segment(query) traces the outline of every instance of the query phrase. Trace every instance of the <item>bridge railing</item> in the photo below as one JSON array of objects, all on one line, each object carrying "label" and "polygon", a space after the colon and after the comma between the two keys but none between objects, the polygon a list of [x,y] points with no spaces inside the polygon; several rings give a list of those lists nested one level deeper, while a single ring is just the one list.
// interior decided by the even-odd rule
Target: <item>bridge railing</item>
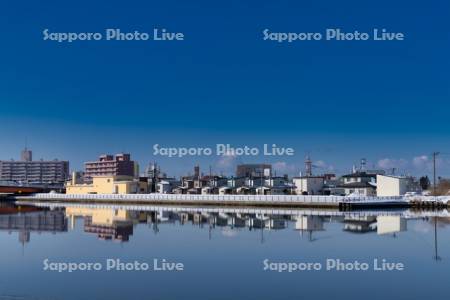
[{"label": "bridge railing", "polygon": [[[109,201],[119,201],[146,202],[150,201],[169,202],[207,202],[234,203],[242,202],[273,203],[320,203],[327,204],[377,202],[388,202],[392,201],[399,202],[407,202],[413,199],[413,198],[399,196],[385,197],[366,196],[356,197],[334,196],[310,195],[206,195],[184,194],[159,194],[155,193],[151,194],[68,194],[46,193],[37,193],[37,194],[25,196],[17,196],[18,199],[23,198],[57,200],[72,200]],[[449,197],[431,197],[419,196],[424,201],[432,201],[427,198],[432,198],[433,201],[447,201]]]},{"label": "bridge railing", "polygon": [[209,202],[213,201],[222,202],[252,202],[275,203],[339,203],[345,201],[345,197],[341,196],[298,195],[202,195],[180,194],[95,194],[67,194],[37,193],[37,194],[19,197],[20,198],[67,200],[99,200],[104,201],[108,200],[129,201],[133,201],[137,202],[141,201],[186,202]]}]

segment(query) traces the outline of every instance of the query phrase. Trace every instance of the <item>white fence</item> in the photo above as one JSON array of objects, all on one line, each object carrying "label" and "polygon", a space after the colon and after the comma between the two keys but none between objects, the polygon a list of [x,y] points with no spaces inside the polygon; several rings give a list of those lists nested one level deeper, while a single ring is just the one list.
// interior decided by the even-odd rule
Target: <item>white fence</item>
[{"label": "white fence", "polygon": [[355,197],[333,196],[277,195],[198,195],[176,194],[65,194],[40,193],[29,196],[17,196],[16,199],[31,199],[54,200],[77,200],[104,201],[157,202],[192,202],[207,203],[211,202],[226,203],[244,203],[248,202],[255,203],[320,203],[326,204],[355,203],[392,202],[402,202],[407,201],[402,197]]}]

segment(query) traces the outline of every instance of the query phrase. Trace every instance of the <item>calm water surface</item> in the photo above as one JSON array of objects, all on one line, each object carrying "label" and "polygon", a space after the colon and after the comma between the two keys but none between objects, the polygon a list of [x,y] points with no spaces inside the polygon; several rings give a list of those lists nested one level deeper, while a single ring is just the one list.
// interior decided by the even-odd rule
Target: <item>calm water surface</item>
[{"label": "calm water surface", "polygon": [[[362,299],[448,299],[450,274],[450,220],[445,212],[379,211],[350,213],[314,211],[291,211],[195,209],[142,207],[53,205],[52,207],[2,207],[0,217],[0,242],[2,254],[0,258],[0,299]],[[106,271],[106,259],[119,259],[123,262],[139,261],[153,266],[154,259],[182,263],[185,271]],[[102,271],[61,272],[44,270],[44,262],[47,258],[49,262],[100,263],[104,267]],[[319,271],[280,272],[264,270],[265,262],[292,262],[300,263],[317,262],[324,267]],[[351,271],[325,270],[327,258],[347,263],[356,261],[371,265],[368,271]],[[373,259],[405,264],[405,271],[373,271]]]}]

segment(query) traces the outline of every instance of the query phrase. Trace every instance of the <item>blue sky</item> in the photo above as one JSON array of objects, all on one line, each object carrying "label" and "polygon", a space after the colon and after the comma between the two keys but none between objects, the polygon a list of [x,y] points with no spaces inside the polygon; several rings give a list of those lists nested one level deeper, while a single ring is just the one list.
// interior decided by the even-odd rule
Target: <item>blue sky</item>
[{"label": "blue sky", "polygon": [[[127,151],[143,165],[156,159],[168,173],[180,175],[199,162],[205,171],[211,164],[216,171],[230,172],[237,161],[213,157],[173,159],[152,156],[152,144],[181,147],[201,146],[212,147],[217,143],[256,146],[273,143],[295,148],[296,156],[274,158],[242,157],[238,161],[249,162],[265,160],[276,164],[281,173],[299,173],[305,155],[309,153],[321,168],[317,172],[329,170],[345,173],[361,158],[367,158],[370,166],[389,168],[396,167],[402,172],[416,174],[429,173],[429,156],[432,151],[450,152],[448,112],[450,107],[449,42],[450,4],[446,1],[339,1],[180,1],[45,1],[38,3],[31,1],[3,2],[0,6],[0,30],[2,41],[0,52],[0,108],[1,159],[17,158],[27,139],[37,158],[57,158],[70,160],[72,169],[82,169],[82,162],[96,158],[101,153]],[[280,44],[263,40],[262,30],[267,29],[283,32],[322,32],[327,28],[340,28],[345,31],[372,31],[375,27],[405,33],[405,41],[385,42],[365,41],[353,42],[323,41]],[[185,33],[185,42],[130,41],[126,42],[100,41],[65,43],[43,41],[42,31],[47,28],[53,32],[103,32],[105,28],[119,28],[123,31],[152,31],[154,27]],[[441,175],[450,176],[450,156],[442,155],[439,163]]]}]

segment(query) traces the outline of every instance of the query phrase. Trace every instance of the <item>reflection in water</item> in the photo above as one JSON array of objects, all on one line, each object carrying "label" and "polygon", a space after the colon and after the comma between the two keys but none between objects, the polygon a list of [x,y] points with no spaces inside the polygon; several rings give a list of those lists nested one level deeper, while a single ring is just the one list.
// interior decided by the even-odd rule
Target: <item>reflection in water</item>
[{"label": "reflection in water", "polygon": [[0,230],[19,231],[19,241],[25,243],[30,241],[30,232],[66,232],[69,223],[70,229],[74,229],[78,218],[83,220],[83,228],[85,233],[94,234],[101,240],[109,240],[121,242],[128,242],[133,234],[133,229],[136,224],[147,224],[156,235],[160,232],[160,224],[173,224],[181,226],[189,224],[202,228],[207,226],[209,239],[213,239],[213,231],[218,230],[225,236],[234,237],[237,231],[244,229],[260,232],[260,242],[265,243],[264,231],[272,231],[285,230],[291,228],[300,232],[301,236],[306,234],[310,242],[315,241],[314,233],[326,231],[326,223],[341,223],[343,232],[362,234],[390,235],[394,237],[399,233],[407,231],[407,224],[409,220],[418,220],[428,221],[434,225],[434,260],[441,260],[438,251],[438,227],[450,224],[450,218],[447,211],[412,211],[408,210],[400,211],[365,211],[349,212],[314,210],[303,211],[299,210],[286,211],[282,210],[214,208],[192,208],[145,206],[140,207],[92,205],[36,204],[36,206],[29,206],[1,208],[0,221]]},{"label": "reflection in water", "polygon": [[[446,281],[449,273],[450,263],[446,256],[449,250],[450,216],[447,210],[435,211],[396,210],[342,211],[335,210],[214,207],[190,207],[133,205],[38,203],[34,205],[0,207],[0,238],[3,252],[0,275],[0,294],[17,295],[26,290],[37,299],[124,299],[136,299],[151,292],[155,299],[193,299],[206,294],[215,299],[332,299],[344,292],[346,299],[358,299],[362,296],[371,300],[382,298],[395,299],[447,299]],[[187,267],[182,273],[151,272],[89,272],[59,273],[43,271],[43,262],[46,258],[55,263],[80,262],[105,264],[109,258],[129,262],[138,261],[152,264],[154,259],[181,262]],[[406,271],[382,273],[372,270],[368,272],[310,272],[276,273],[263,270],[265,259],[272,262],[325,263],[329,259],[338,259],[344,263],[356,261],[372,264],[374,260],[405,264]],[[16,241],[17,234],[22,243],[30,242],[24,247]]]},{"label": "reflection in water", "polygon": [[312,241],[317,240],[313,238],[313,232],[318,231],[324,231],[324,223],[325,221],[329,222],[331,220],[327,217],[319,216],[310,215],[312,216],[302,215],[304,216],[298,216],[294,218],[296,218],[296,222],[295,226],[296,230],[300,230],[303,235],[303,231],[308,233],[309,241]]},{"label": "reflection in water", "polygon": [[50,211],[28,207],[23,208],[10,206],[2,206],[0,209],[0,231],[18,232],[18,240],[23,244],[30,242],[30,233],[33,232],[39,233],[46,232],[56,233],[57,232],[67,232],[67,220],[63,211]]},{"label": "reflection in water", "polygon": [[367,233],[371,232],[376,231],[377,227],[377,218],[374,216],[358,216],[354,217],[352,216],[348,216],[350,217],[345,217],[344,222],[344,230],[349,232],[356,233]]},{"label": "reflection in water", "polygon": [[76,217],[84,217],[84,231],[88,233],[92,233],[97,235],[99,239],[119,241],[122,242],[129,240],[129,236],[133,234],[133,220],[140,218],[135,216],[138,212],[132,212],[121,209],[116,210],[110,209],[75,208],[69,207],[65,210],[67,218],[70,220],[70,226],[73,230],[76,221]]},{"label": "reflection in water", "polygon": [[388,234],[393,234],[394,237],[396,233],[406,231],[407,229],[407,223],[405,218],[402,218],[398,216],[378,216],[377,219],[377,232],[379,235]]},{"label": "reflection in water", "polygon": [[437,226],[438,218],[436,217],[434,217],[434,243],[435,253],[433,258],[437,261],[441,260],[441,258],[438,253],[438,243],[437,230]]}]

